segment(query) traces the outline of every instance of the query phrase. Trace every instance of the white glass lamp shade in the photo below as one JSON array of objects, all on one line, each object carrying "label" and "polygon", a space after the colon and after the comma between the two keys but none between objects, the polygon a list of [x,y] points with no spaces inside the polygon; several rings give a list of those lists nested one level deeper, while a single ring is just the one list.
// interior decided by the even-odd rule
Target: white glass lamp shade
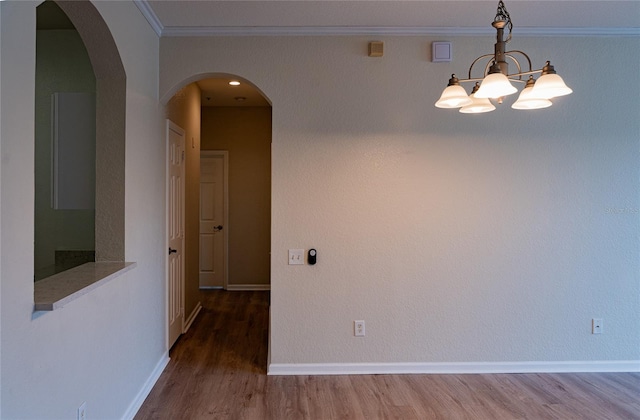
[{"label": "white glass lamp shade", "polygon": [[533,88],[533,93],[536,97],[550,99],[555,97],[567,95],[573,92],[572,89],[567,86],[559,75],[555,74],[544,74],[538,78]]},{"label": "white glass lamp shade", "polygon": [[460,108],[459,112],[464,113],[480,113],[491,112],[497,108],[492,104],[488,98],[477,98],[474,93],[468,96],[472,99],[472,103],[461,108]]},{"label": "white glass lamp shade", "polygon": [[458,85],[450,85],[445,88],[439,100],[435,104],[436,107],[449,109],[454,108],[459,108],[466,105],[470,104],[471,100],[462,86]]},{"label": "white glass lamp shade", "polygon": [[483,80],[478,91],[476,92],[475,97],[478,98],[497,98],[509,95],[517,92],[517,88],[515,88],[504,74],[500,73],[493,73],[486,76]]},{"label": "white glass lamp shade", "polygon": [[521,93],[518,99],[512,106],[513,109],[523,110],[538,109],[546,108],[552,105],[551,101],[545,98],[541,98],[536,96],[534,92],[535,87],[537,84],[532,87],[525,87]]}]

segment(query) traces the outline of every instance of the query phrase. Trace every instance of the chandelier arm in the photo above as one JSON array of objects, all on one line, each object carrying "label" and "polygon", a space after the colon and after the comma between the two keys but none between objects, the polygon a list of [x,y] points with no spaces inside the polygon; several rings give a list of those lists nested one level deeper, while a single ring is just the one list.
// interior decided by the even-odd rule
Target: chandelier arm
[{"label": "chandelier arm", "polygon": [[488,61],[485,67],[484,73],[483,73],[485,77],[489,74],[490,69],[492,65],[496,63],[495,59],[492,61]]},{"label": "chandelier arm", "polygon": [[[516,74],[522,73],[521,72],[522,70],[519,62],[514,56],[509,53],[511,52],[507,52],[506,54],[505,52],[505,57],[507,57],[511,59],[515,64],[517,68],[518,72]],[[507,76],[509,76],[508,73]]]},{"label": "chandelier arm", "polygon": [[[530,75],[541,74],[543,71],[543,69],[539,69],[535,70],[528,71],[515,73],[506,75],[510,81],[517,82],[526,83],[526,80],[522,80],[522,76],[526,76]],[[470,77],[466,79],[458,79],[458,83],[478,82],[482,81],[485,77],[479,78],[472,78]]]},{"label": "chandelier arm", "polygon": [[[470,78],[466,79],[458,79],[458,83],[462,84],[464,83],[477,82],[481,82],[485,79],[483,78]],[[515,82],[526,83],[527,81],[520,78],[518,78],[512,79],[511,76],[520,76],[528,74],[530,74],[530,72],[526,72],[521,74],[520,73],[513,75],[508,76],[508,77],[511,82]],[[531,74],[533,73],[532,71]]]},{"label": "chandelier arm", "polygon": [[516,82],[524,84],[526,84],[527,80],[522,80],[524,79],[520,78],[513,79],[509,77],[510,78],[508,78],[510,82]]},{"label": "chandelier arm", "polygon": [[534,70],[516,73],[507,75],[507,76],[510,80],[526,82],[525,80],[521,80],[521,77],[531,75],[540,74],[544,71],[541,69],[537,70]]},{"label": "chandelier arm", "polygon": [[480,82],[484,79],[482,78],[469,78],[465,79],[459,79],[458,81],[459,83],[476,82]]},{"label": "chandelier arm", "polygon": [[512,55],[516,53],[519,54],[526,58],[529,67],[529,71],[533,70],[532,69],[532,65],[530,57],[525,53],[523,51],[517,50],[513,50],[511,51],[507,51],[506,54],[508,54],[515,60],[514,56]]},{"label": "chandelier arm", "polygon": [[[469,68],[468,76],[470,80],[471,78],[471,76],[472,70],[475,64],[479,61],[485,58],[490,57],[494,57],[494,54],[486,54],[479,57],[478,57],[474,60]],[[490,67],[490,63],[486,65],[484,74],[486,75],[489,67]],[[491,63],[491,61],[488,62]]]}]

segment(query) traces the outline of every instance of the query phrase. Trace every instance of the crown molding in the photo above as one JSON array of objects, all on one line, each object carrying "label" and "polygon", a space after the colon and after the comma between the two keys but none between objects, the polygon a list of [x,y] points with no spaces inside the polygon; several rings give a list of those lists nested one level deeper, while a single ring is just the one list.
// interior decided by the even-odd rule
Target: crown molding
[{"label": "crown molding", "polygon": [[[162,31],[162,37],[192,37],[237,36],[444,36],[476,36],[495,35],[495,29],[488,27],[390,27],[331,26],[327,27],[165,27]],[[516,36],[585,36],[640,37],[640,28],[518,28]]]},{"label": "crown molding", "polygon": [[[328,26],[306,27],[263,26],[251,27],[240,26],[220,27],[165,27],[146,0],[133,0],[156,34],[160,37],[203,37],[226,36],[482,36],[495,34],[495,30],[490,27],[394,27],[372,26]],[[516,32],[516,36],[561,36],[640,37],[640,27],[613,28],[609,27],[587,28],[535,28],[519,27]]]},{"label": "crown molding", "polygon": [[159,37],[163,36],[164,27],[159,19],[147,1],[148,0],[133,0],[134,4],[136,5],[148,22],[154,31]]}]

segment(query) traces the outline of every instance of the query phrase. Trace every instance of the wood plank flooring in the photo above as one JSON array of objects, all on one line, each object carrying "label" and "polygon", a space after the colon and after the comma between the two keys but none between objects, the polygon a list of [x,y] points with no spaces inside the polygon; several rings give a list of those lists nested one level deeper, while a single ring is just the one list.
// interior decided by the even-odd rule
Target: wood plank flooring
[{"label": "wood plank flooring", "polygon": [[170,353],[171,361],[136,416],[136,420],[153,419],[297,419],[323,420],[336,419],[573,419],[587,420],[640,419],[640,373],[532,374],[305,376],[266,376],[269,292],[243,292],[203,291],[201,298],[203,309],[188,333],[180,338]]}]

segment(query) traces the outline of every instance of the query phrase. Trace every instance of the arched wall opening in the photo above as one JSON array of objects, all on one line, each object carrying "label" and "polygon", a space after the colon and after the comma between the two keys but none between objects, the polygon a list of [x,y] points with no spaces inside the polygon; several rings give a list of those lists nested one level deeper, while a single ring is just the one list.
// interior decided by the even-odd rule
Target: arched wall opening
[{"label": "arched wall opening", "polygon": [[[75,217],[73,212],[89,210],[94,225],[93,248],[82,249],[77,252],[68,244],[74,242],[47,243],[45,253],[50,254],[61,252],[64,256],[60,261],[54,261],[54,267],[43,269],[37,265],[43,260],[34,264],[35,280],[41,280],[87,262],[119,262],[108,269],[119,270],[125,258],[125,226],[124,222],[125,170],[126,75],[118,49],[107,25],[93,4],[88,1],[53,1],[42,3],[38,8],[38,26],[53,15],[53,19],[43,26],[61,24],[61,33],[70,28],[74,33],[70,36],[57,37],[64,41],[54,43],[58,51],[65,52],[71,44],[66,40],[73,40],[74,50],[72,56],[77,58],[83,67],[82,74],[91,76],[91,97],[83,99],[89,107],[95,105],[95,112],[86,113],[93,126],[78,136],[76,130],[76,113],[81,111],[81,103],[69,111],[66,138],[77,137],[66,149],[66,166],[60,163],[60,147],[55,153],[45,150],[52,167],[56,166],[63,171],[71,169],[68,179],[79,178],[73,166],[83,159],[87,162],[83,171],[92,171],[89,182],[95,189],[82,198],[83,204],[63,207],[65,215],[57,215],[55,219]],[[34,297],[36,311],[45,310],[54,310],[60,300],[72,295],[80,289],[104,278],[91,272],[82,284],[65,281],[65,277],[55,277],[48,281],[36,282]],[[75,74],[74,63],[62,63],[66,58],[54,57],[46,63],[52,63],[57,59],[60,63],[50,67],[52,79],[51,83],[37,84],[36,89],[36,98],[40,98],[40,104],[48,102],[44,97],[56,92],[54,96],[67,98],[73,96],[77,85],[69,81]],[[54,205],[55,194],[50,193],[54,188],[39,188],[37,184],[35,206],[52,206],[54,213],[59,207]],[[59,144],[66,142],[61,134],[56,141],[55,130],[51,130],[51,136],[45,128],[44,138],[39,138],[40,151],[48,148],[46,143]],[[55,236],[55,227],[43,233],[35,232],[36,241],[46,236]],[[94,150],[81,156],[76,150],[84,147],[90,141]],[[55,188],[73,190],[74,185],[71,181],[68,185],[56,185]],[[48,39],[47,29],[43,28],[38,39]],[[58,290],[55,299],[49,297],[51,288]],[[38,64],[36,73],[49,71]],[[34,250],[34,262],[39,253],[37,243]],[[51,184],[56,183],[55,176],[51,175]],[[89,258],[86,251],[95,251]],[[52,195],[38,198],[38,194]],[[81,261],[73,261],[79,254]],[[46,85],[46,92],[39,91]],[[36,231],[40,222],[35,221]],[[72,70],[66,75],[64,69]],[[63,106],[51,107],[60,110]],[[35,162],[44,162],[43,157]]]},{"label": "arched wall opening", "polygon": [[55,1],[75,26],[86,47],[96,79],[96,174],[95,221],[96,261],[125,261],[124,235],[125,155],[126,85],[126,75],[118,49],[107,25],[95,7],[89,1]]},{"label": "arched wall opening", "polygon": [[95,260],[95,110],[96,84],[94,72],[84,44],[73,24],[63,11],[52,1],[45,1],[36,8],[35,124],[34,143],[35,150],[34,259],[34,281],[38,281],[58,273]]},{"label": "arched wall opening", "polygon": [[[192,313],[198,310],[200,291],[203,286],[199,273],[201,256],[199,221],[200,197],[200,172],[201,152],[228,151],[229,174],[228,178],[229,190],[228,197],[229,219],[225,227],[228,231],[228,283],[223,286],[228,290],[270,290],[271,198],[271,103],[264,93],[250,81],[240,76],[226,73],[202,73],[187,78],[166,93],[160,101],[166,105],[165,116],[186,131],[185,217],[185,318],[188,322]],[[227,84],[232,80],[239,81],[242,93]],[[225,87],[229,92],[222,92]]]}]

